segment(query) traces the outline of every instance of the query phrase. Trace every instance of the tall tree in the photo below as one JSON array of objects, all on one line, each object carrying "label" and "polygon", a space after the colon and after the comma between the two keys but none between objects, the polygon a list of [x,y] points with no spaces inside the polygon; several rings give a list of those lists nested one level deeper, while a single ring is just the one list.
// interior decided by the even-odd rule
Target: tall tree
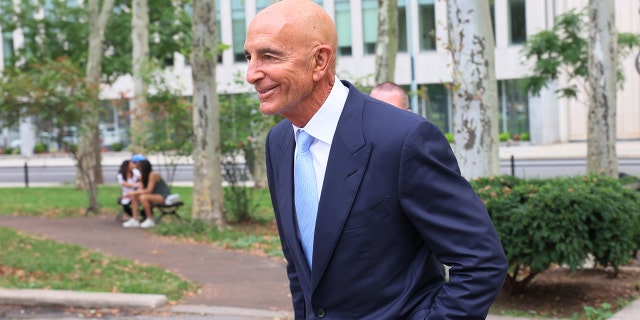
[{"label": "tall tree", "polygon": [[378,0],[378,30],[376,46],[375,66],[375,83],[378,84],[388,81],[395,82],[395,61],[398,48],[398,23],[397,0]]},{"label": "tall tree", "polygon": [[[31,117],[38,128],[47,128],[54,135],[53,139],[72,155],[76,161],[76,166],[80,167],[86,155],[79,153],[70,141],[64,139],[65,132],[71,127],[78,126],[87,112],[86,108],[94,107],[87,102],[97,96],[96,88],[87,86],[85,71],[78,67],[75,61],[68,57],[62,57],[55,60],[44,59],[40,62],[31,62],[22,70],[11,68],[4,70],[3,75],[0,79],[0,117],[5,125],[12,127],[26,117]],[[92,189],[89,193],[89,210],[97,211],[97,190]],[[80,178],[84,180],[92,179],[93,170],[81,171]],[[92,181],[84,181],[88,186]],[[89,151],[91,157],[93,151]]]},{"label": "tall tree", "polygon": [[89,92],[93,92],[92,96],[86,102],[89,106],[85,107],[79,130],[78,163],[78,176],[85,178],[77,180],[77,185],[89,191],[89,205],[88,210],[98,213],[97,190],[97,183],[102,180],[100,165],[101,160],[99,129],[99,110],[98,106],[99,98],[99,89],[102,72],[101,68],[103,55],[103,46],[105,34],[105,30],[109,17],[114,5],[114,0],[103,0],[101,9],[98,0],[89,0],[87,5],[89,29],[89,40],[86,73],[87,77],[86,84]]},{"label": "tall tree", "polygon": [[195,137],[194,154],[194,179],[192,216],[196,218],[211,222],[219,228],[223,228],[226,224],[224,209],[221,170],[221,151],[219,122],[220,124],[220,111],[216,85],[217,43],[216,17],[215,0],[193,0],[192,49],[191,53],[193,85],[194,89],[193,98],[194,104],[193,121]]},{"label": "tall tree", "polygon": [[134,89],[133,92],[133,115],[131,124],[132,140],[131,150],[135,152],[143,152],[148,148],[149,134],[151,129],[149,108],[146,99],[148,83],[149,63],[149,8],[147,0],[133,0],[132,9],[132,18],[131,22],[132,28],[132,72]]},{"label": "tall tree", "polygon": [[447,5],[448,15],[449,49],[453,62],[453,119],[455,152],[460,165],[462,174],[468,179],[499,174],[498,133],[499,118],[497,92],[497,85],[495,77],[494,42],[488,0],[469,1],[463,0],[449,0]]},{"label": "tall tree", "polygon": [[[616,118],[616,87],[624,84],[624,72],[616,62],[630,54],[632,50],[640,45],[640,35],[629,33],[616,33],[615,28],[613,3],[609,1],[595,1],[590,3],[598,8],[589,10],[589,19],[585,18],[585,12],[572,10],[558,16],[551,30],[543,30],[531,36],[523,46],[524,57],[535,60],[532,75],[525,79],[525,88],[533,94],[539,94],[549,81],[561,78],[568,79],[557,91],[560,97],[571,99],[578,98],[577,92],[582,89],[589,101],[580,101],[589,106],[587,153],[588,171],[600,173],[616,177],[618,170],[615,150]],[[614,82],[608,77],[614,77]]]},{"label": "tall tree", "polygon": [[615,25],[615,9],[613,1],[589,0],[589,30],[588,71],[589,89],[587,159],[588,172],[602,174],[612,177],[618,177],[618,168],[616,150],[616,103],[617,77],[616,73],[617,63],[617,33]]},{"label": "tall tree", "polygon": [[[60,0],[51,1],[47,0],[17,1],[0,0],[0,22],[3,32],[13,32],[19,30],[23,36],[23,45],[16,50],[11,63],[5,66],[5,70],[12,68],[25,69],[33,65],[33,61],[55,60],[63,56],[70,57],[72,62],[92,70],[99,67],[101,74],[89,76],[89,81],[95,84],[97,80],[108,82],[113,81],[119,76],[131,73],[132,54],[131,35],[131,1],[127,0],[111,0],[102,0],[93,3],[89,0],[80,2]],[[167,5],[166,0],[149,0],[151,4],[150,17],[150,29],[155,38],[150,44],[150,54],[161,62],[176,52],[187,51],[190,44],[191,19],[185,7],[188,0],[174,0],[171,5]],[[96,154],[94,176],[96,181],[101,181],[101,171],[97,121],[87,121],[96,123],[96,130],[91,130],[96,137],[86,139],[85,145],[90,144]],[[108,34],[96,29],[90,31],[89,23],[97,26],[101,14],[108,15],[107,24]],[[97,48],[101,50],[98,66],[93,61],[89,61],[88,52]],[[77,174],[79,186],[84,188],[82,180]],[[89,41],[93,41],[92,49],[88,49]],[[98,11],[100,1],[104,10]],[[98,108],[97,102],[91,102],[94,107]],[[98,36],[88,36],[91,31]],[[105,6],[111,7],[108,11],[104,11]],[[99,113],[97,109],[89,111]],[[94,12],[90,18],[89,11]],[[44,15],[35,14],[42,11]],[[97,46],[101,38],[102,44]]]}]

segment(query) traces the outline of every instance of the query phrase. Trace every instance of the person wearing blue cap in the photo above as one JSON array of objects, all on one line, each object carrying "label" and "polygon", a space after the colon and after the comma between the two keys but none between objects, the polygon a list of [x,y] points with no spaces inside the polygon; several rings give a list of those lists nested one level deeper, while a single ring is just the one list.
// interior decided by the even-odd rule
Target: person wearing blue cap
[{"label": "person wearing blue cap", "polygon": [[[139,156],[135,154],[132,158],[132,162],[136,163],[141,175],[142,187],[127,193],[127,197],[131,197],[132,218],[122,224],[124,228],[150,228],[156,226],[153,218],[152,205],[155,203],[164,203],[167,197],[171,194],[170,189],[159,173],[153,171],[151,163],[147,159],[141,160],[137,162],[133,161],[133,157]],[[139,222],[139,206],[142,205],[147,216],[146,220]]]},{"label": "person wearing blue cap", "polygon": [[140,154],[134,154],[131,159],[131,161],[135,164],[139,163],[141,161],[146,160],[146,157],[144,155]]}]

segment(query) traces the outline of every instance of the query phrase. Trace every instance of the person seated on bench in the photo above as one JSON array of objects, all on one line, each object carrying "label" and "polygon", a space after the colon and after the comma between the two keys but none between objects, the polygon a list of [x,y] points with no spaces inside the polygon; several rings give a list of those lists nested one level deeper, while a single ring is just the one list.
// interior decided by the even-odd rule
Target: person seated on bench
[{"label": "person seated on bench", "polygon": [[[153,219],[152,205],[155,203],[164,203],[165,199],[170,195],[170,189],[159,173],[152,170],[152,165],[148,160],[144,159],[136,163],[136,167],[140,170],[141,174],[142,188],[127,193],[127,196],[131,198],[131,202],[133,218],[123,223],[123,227],[128,228],[138,228],[136,227],[149,228],[154,227],[155,223]],[[141,223],[139,221],[139,207],[141,203],[148,217]]]},{"label": "person seated on bench", "polygon": [[[126,214],[125,220],[128,220],[132,215],[132,210],[130,205],[131,201],[131,198],[127,196],[128,192],[136,190],[141,185],[140,181],[141,175],[140,171],[136,168],[134,168],[133,158],[132,160],[124,160],[121,165],[117,173],[117,182],[121,185],[122,191],[121,197],[118,199],[118,203],[122,206],[123,209]],[[137,158],[139,162],[142,159]],[[141,156],[140,154],[135,156]]]}]

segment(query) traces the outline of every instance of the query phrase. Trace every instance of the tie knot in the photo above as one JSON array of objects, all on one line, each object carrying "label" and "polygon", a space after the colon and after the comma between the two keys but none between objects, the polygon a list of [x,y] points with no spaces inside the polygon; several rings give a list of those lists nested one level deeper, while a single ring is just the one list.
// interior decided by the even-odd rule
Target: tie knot
[{"label": "tie knot", "polygon": [[300,152],[308,152],[311,144],[313,142],[314,138],[314,137],[302,130],[300,130],[298,136],[298,148]]}]

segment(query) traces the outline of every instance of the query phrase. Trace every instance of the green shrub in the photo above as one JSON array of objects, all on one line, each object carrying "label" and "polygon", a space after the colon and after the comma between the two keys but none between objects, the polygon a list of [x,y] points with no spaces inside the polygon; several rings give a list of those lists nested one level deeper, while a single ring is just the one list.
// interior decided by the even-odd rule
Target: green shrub
[{"label": "green shrub", "polygon": [[525,141],[529,141],[530,139],[530,134],[527,132],[522,132],[520,135],[520,140]]},{"label": "green shrub", "polygon": [[2,150],[2,154],[9,155],[13,153],[14,148],[8,147],[3,149]]},{"label": "green shrub", "polygon": [[118,142],[114,142],[116,143],[113,143],[110,147],[112,151],[122,151],[123,147],[122,143]]},{"label": "green shrub", "polygon": [[[640,246],[640,197],[637,192],[623,188],[618,180],[600,176],[557,178],[542,180],[525,180],[509,176],[476,179],[471,183],[485,205],[501,238],[510,266],[507,284],[515,292],[524,290],[534,277],[552,264],[563,264],[574,270],[582,267],[589,253],[595,257],[595,261],[602,266],[612,266],[616,275],[619,266],[627,263],[631,252]],[[523,271],[526,276],[520,276]]]},{"label": "green shrub", "polygon": [[69,145],[69,151],[72,152],[77,152],[78,150],[78,145],[76,144],[73,144]]},{"label": "green shrub", "polygon": [[48,150],[48,145],[43,143],[36,143],[34,147],[34,153],[38,154],[47,152]]},{"label": "green shrub", "polygon": [[445,133],[445,136],[447,140],[449,143],[453,143],[454,141],[454,137],[453,133]]},{"label": "green shrub", "polygon": [[505,142],[511,139],[511,136],[509,132],[504,132],[499,134],[499,141],[501,142]]}]

